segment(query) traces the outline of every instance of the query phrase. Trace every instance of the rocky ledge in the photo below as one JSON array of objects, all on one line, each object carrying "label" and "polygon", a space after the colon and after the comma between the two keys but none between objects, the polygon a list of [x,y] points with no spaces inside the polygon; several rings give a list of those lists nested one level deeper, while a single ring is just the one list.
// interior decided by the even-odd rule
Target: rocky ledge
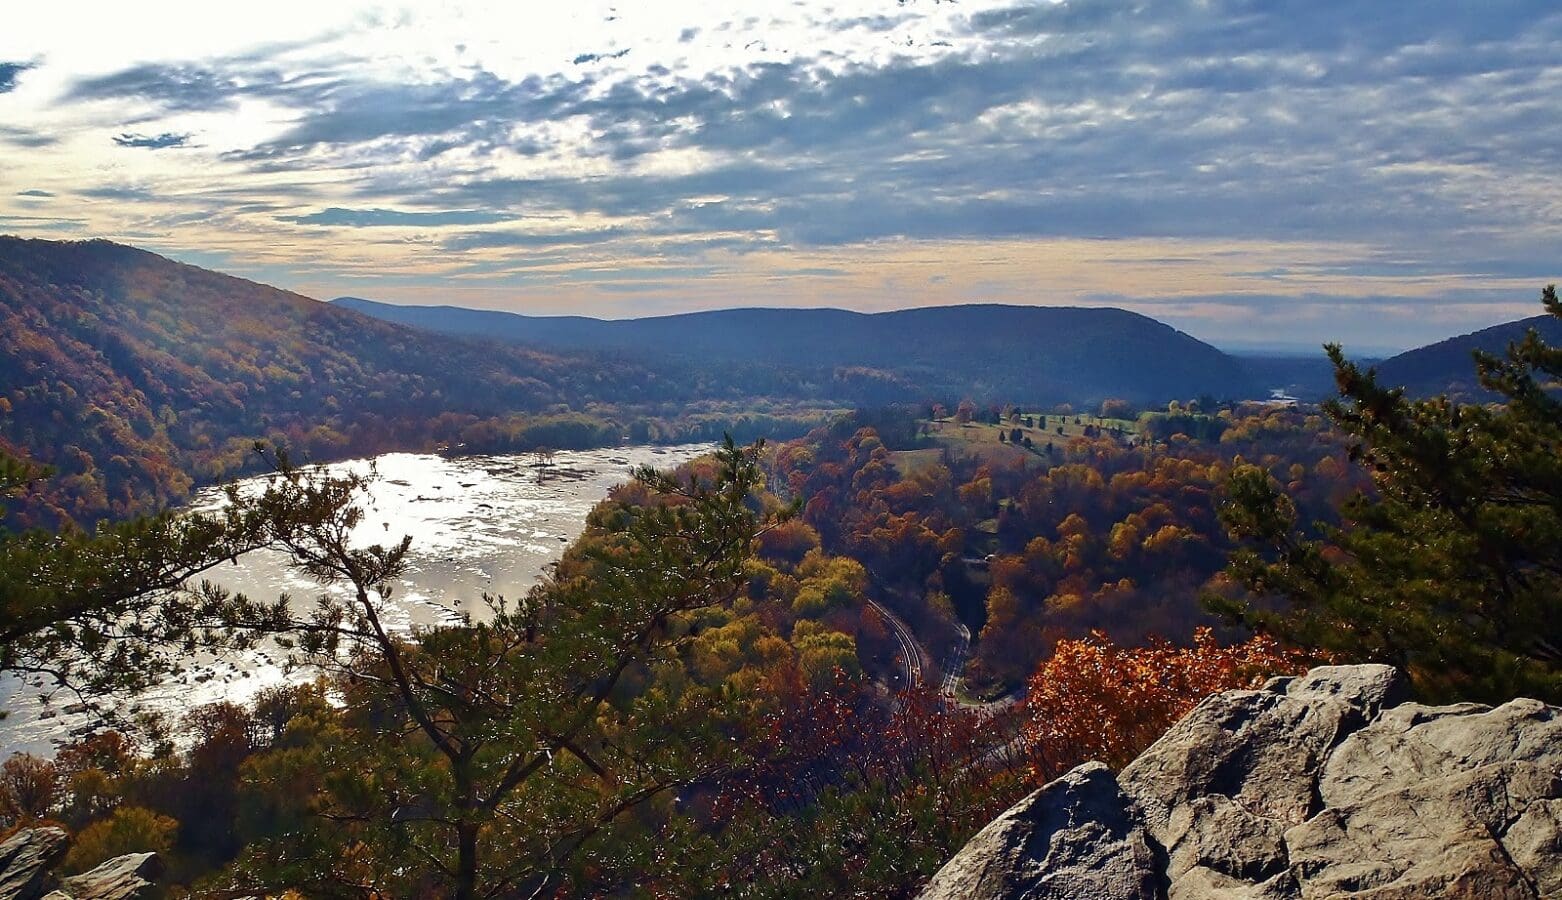
[{"label": "rocky ledge", "polygon": [[1407,702],[1406,679],[1390,666],[1321,667],[1301,677],[1273,679],[1258,691],[1232,691],[1209,697],[1117,776],[1100,764],[1085,764],[1037,791],[985,827],[931,879],[922,900],[1069,900],[1136,900],[1145,898],[1232,900],[1470,898],[1562,898],[1562,709],[1524,698],[1494,708],[1473,704],[1433,707]]},{"label": "rocky ledge", "polygon": [[38,827],[18,831],[0,843],[0,900],[146,900],[158,894],[156,882],[164,869],[157,853],[136,853],[114,858],[85,873],[59,880],[53,870],[63,861],[71,840],[64,830],[54,827]]}]

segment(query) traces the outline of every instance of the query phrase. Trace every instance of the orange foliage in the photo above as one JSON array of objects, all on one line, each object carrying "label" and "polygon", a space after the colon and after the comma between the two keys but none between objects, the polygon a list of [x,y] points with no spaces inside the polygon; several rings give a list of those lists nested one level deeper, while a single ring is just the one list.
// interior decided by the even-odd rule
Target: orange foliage
[{"label": "orange foliage", "polygon": [[1159,640],[1146,647],[1120,647],[1096,631],[1088,639],[1059,641],[1054,653],[1031,677],[1026,698],[1023,737],[1031,759],[1030,776],[1040,784],[1087,760],[1100,760],[1116,768],[1127,764],[1205,697],[1220,691],[1253,687],[1269,676],[1305,671],[1305,658],[1261,635],[1235,645],[1221,646],[1209,628],[1197,629],[1192,647],[1179,647]]},{"label": "orange foliage", "polygon": [[762,559],[786,563],[794,566],[802,561],[809,551],[820,548],[820,537],[817,531],[800,519],[794,519],[779,524],[762,534],[758,541],[758,554]]}]

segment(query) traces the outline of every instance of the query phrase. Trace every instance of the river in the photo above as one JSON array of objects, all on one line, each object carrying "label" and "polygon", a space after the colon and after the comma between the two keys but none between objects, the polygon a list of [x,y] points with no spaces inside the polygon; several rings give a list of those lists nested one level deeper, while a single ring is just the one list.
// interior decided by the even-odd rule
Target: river
[{"label": "river", "polygon": [[[456,457],[399,453],[332,464],[331,471],[367,471],[372,463],[378,477],[365,504],[366,515],[354,537],[366,544],[412,536],[406,575],[393,591],[384,619],[395,629],[453,621],[463,610],[481,616],[483,592],[518,598],[541,579],[546,568],[583,529],[588,512],[637,466],[673,467],[710,450],[710,444],[663,447],[640,446],[557,452],[548,468],[539,470],[531,454]],[[265,687],[312,677],[310,671],[286,671],[284,655],[272,646],[199,659],[186,672],[136,698],[135,706],[175,715],[194,706],[225,699],[243,702]],[[9,713],[0,723],[0,759],[16,750],[51,755],[57,743],[92,729],[97,719],[90,711],[71,711],[76,698],[57,690],[49,700],[43,685],[7,676],[0,678],[0,707]],[[322,588],[288,567],[282,553],[258,550],[207,574],[211,581],[261,600],[289,593],[297,604],[311,604]],[[191,509],[210,509],[224,501],[220,490],[208,489],[193,498]]]}]

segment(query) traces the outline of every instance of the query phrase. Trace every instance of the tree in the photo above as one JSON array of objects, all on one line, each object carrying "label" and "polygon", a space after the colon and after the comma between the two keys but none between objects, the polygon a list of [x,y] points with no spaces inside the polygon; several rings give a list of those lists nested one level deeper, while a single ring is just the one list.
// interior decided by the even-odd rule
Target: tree
[{"label": "tree", "polygon": [[517,604],[490,597],[491,617],[396,634],[387,625],[385,603],[406,567],[407,538],[393,545],[356,546],[352,534],[364,515],[354,499],[367,483],[359,476],[326,477],[286,467],[259,496],[230,492],[230,503],[267,522],[267,538],[290,553],[296,568],[331,588],[310,611],[235,602],[229,627],[273,632],[339,678],[347,706],[343,732],[316,740],[309,752],[282,759],[258,775],[254,790],[297,823],[284,837],[253,842],[241,867],[245,884],[339,894],[364,880],[397,895],[548,896],[598,837],[630,810],[712,774],[727,743],[713,724],[721,716],[697,695],[650,687],[661,655],[679,642],[681,615],[729,602],[747,582],[745,565],[755,540],[791,511],[756,512],[749,495],[759,486],[759,445],[739,449],[729,437],[706,472],[679,477],[642,469],[636,477],[652,500],[595,513],[587,535],[552,577]]},{"label": "tree", "polygon": [[1113,398],[1102,401],[1099,415],[1103,418],[1125,419],[1131,417],[1133,412],[1133,405],[1127,400]]},{"label": "tree", "polygon": [[172,846],[174,835],[179,825],[178,821],[145,808],[134,806],[121,806],[113,811],[111,815],[88,826],[77,835],[63,866],[66,872],[80,873],[91,869],[109,859],[130,853],[151,852],[165,852]]},{"label": "tree", "polygon": [[0,830],[45,818],[53,806],[57,796],[57,772],[51,762],[26,753],[16,753],[0,765]]},{"label": "tree", "polygon": [[[1519,694],[1562,701],[1562,404],[1553,392],[1562,373],[1562,349],[1547,346],[1534,331],[1500,356],[1477,354],[1475,363],[1481,385],[1502,398],[1502,405],[1455,404],[1445,397],[1413,401],[1346,360],[1338,346],[1328,347],[1341,397],[1325,406],[1332,421],[1353,439],[1350,458],[1369,472],[1377,492],[1358,494],[1346,504],[1341,527],[1320,527],[1321,538],[1299,533],[1295,505],[1268,472],[1252,465],[1235,469],[1222,518],[1233,536],[1253,543],[1233,556],[1230,573],[1258,599],[1209,599],[1214,609],[1307,647],[1321,648],[1345,659],[1381,661],[1406,668],[1422,697],[1501,701]],[[1541,296],[1548,314],[1562,317],[1554,286]]]},{"label": "tree", "polygon": [[1023,737],[1031,763],[1033,783],[1044,783],[1087,760],[1100,760],[1116,768],[1127,764],[1204,698],[1219,691],[1255,686],[1269,675],[1301,673],[1305,668],[1301,655],[1282,650],[1273,639],[1259,636],[1237,645],[1221,646],[1208,628],[1199,628],[1190,647],[1179,647],[1158,640],[1145,647],[1120,647],[1096,631],[1088,639],[1059,641],[1052,656],[1032,674],[1024,703]]},{"label": "tree", "polygon": [[[199,639],[213,609],[189,583],[195,576],[262,544],[260,521],[238,509],[211,515],[179,515],[168,513],[100,526],[91,534],[69,526],[57,532],[38,529],[15,534],[0,531],[0,671],[44,676],[83,695],[133,691],[148,686],[172,668]],[[50,473],[0,450],[0,501],[31,488]]]}]

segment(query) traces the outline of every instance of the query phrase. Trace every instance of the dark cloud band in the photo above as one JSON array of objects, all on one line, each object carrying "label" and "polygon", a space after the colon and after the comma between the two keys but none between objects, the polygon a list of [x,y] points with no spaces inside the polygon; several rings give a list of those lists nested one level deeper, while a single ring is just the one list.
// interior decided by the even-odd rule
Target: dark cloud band
[{"label": "dark cloud band", "polygon": [[160,134],[150,135],[123,133],[112,138],[115,144],[122,147],[157,150],[188,147],[192,135],[187,133],[178,133],[166,132]]}]

